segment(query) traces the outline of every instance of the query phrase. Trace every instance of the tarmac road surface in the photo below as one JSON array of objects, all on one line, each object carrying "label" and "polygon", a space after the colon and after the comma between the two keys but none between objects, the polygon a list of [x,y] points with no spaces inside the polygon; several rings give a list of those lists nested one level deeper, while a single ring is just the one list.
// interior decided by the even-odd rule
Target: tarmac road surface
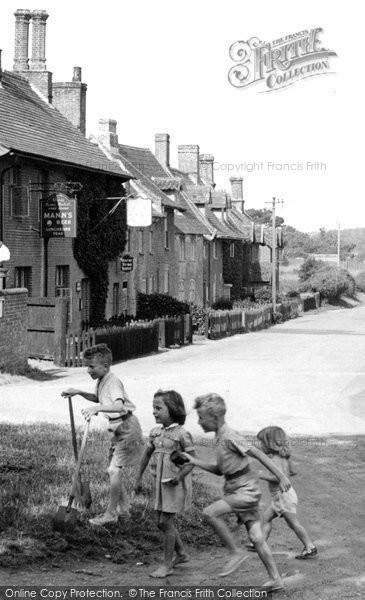
[{"label": "tarmac road surface", "polygon": [[[202,340],[191,346],[168,351],[114,365],[112,369],[123,381],[131,399],[135,402],[144,433],[148,432],[155,424],[152,414],[152,395],[158,389],[175,389],[183,395],[188,411],[186,426],[192,433],[201,433],[193,406],[193,400],[197,395],[213,392],[219,393],[226,399],[228,408],[227,420],[231,426],[241,431],[255,433],[261,428],[270,424],[280,425],[290,434],[317,436],[332,434],[348,434],[357,435],[365,433],[365,305],[352,308],[311,313],[263,331],[235,336],[219,341]],[[15,423],[45,421],[55,423],[68,423],[68,402],[60,396],[61,391],[69,387],[92,391],[95,385],[84,368],[57,370],[53,380],[40,382],[28,380],[0,386],[0,408],[1,420]],[[80,425],[84,422],[79,410],[89,403],[80,397],[74,397],[75,422]],[[106,427],[105,417],[93,417],[93,427]]]}]

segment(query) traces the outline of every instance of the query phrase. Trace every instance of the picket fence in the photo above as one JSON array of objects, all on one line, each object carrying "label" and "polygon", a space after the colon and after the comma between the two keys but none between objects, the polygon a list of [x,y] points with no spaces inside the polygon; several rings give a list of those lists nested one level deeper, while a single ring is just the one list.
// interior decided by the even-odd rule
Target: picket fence
[{"label": "picket fence", "polygon": [[96,344],[105,343],[111,349],[114,362],[122,361],[152,353],[157,352],[159,347],[174,347],[192,343],[192,322],[191,315],[182,315],[175,317],[167,317],[150,321],[131,322],[122,327],[116,326],[92,329],[76,333],[68,333],[66,337],[65,366],[70,367],[79,367],[83,365],[83,354],[86,349]]},{"label": "picket fence", "polygon": [[[256,308],[235,309],[227,311],[212,311],[208,317],[208,337],[211,339],[219,339],[239,333],[254,331],[268,327],[273,324],[273,315],[272,304]],[[300,302],[292,300],[276,306],[276,313],[280,313],[285,321],[286,320],[297,317],[301,311],[301,306]]]}]

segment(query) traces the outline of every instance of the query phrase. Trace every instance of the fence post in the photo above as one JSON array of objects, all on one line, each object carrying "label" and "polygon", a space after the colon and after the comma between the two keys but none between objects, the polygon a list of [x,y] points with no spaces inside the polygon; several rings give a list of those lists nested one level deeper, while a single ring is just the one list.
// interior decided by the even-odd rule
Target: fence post
[{"label": "fence post", "polygon": [[159,330],[159,346],[163,348],[167,347],[166,346],[165,325],[165,321],[164,319],[160,319],[158,322]]},{"label": "fence post", "polygon": [[67,320],[68,299],[64,297],[59,297],[55,299],[55,316],[54,339],[54,362],[56,366],[64,367],[66,358],[66,342]]}]

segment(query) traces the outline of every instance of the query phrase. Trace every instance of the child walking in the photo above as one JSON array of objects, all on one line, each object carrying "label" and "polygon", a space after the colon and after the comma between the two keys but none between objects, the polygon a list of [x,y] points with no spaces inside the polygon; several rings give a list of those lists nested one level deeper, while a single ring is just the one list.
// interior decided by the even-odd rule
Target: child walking
[{"label": "child walking", "polygon": [[158,425],[151,430],[145,451],[142,456],[135,483],[136,494],[142,490],[142,476],[153,454],[150,467],[154,482],[154,508],[157,513],[157,524],[163,535],[164,556],[163,562],[150,576],[156,578],[163,578],[172,574],[174,565],[188,561],[188,556],[174,522],[175,515],[189,508],[191,501],[191,475],[192,465],[186,464],[181,465],[180,452],[188,452],[189,457],[194,451],[191,435],[181,426],[185,423],[186,415],[184,403],[180,394],[175,391],[166,391],[158,390],[154,396],[153,401],[153,415]]},{"label": "child walking", "polygon": [[108,473],[110,481],[110,498],[105,513],[88,521],[93,525],[100,526],[118,522],[118,507],[121,514],[129,512],[129,500],[123,480],[130,474],[130,469],[138,464],[143,444],[143,438],[141,429],[138,419],[133,413],[136,407],[130,400],[121,381],[109,370],[112,363],[112,353],[106,344],[98,344],[85,350],[84,355],[84,362],[92,379],[97,380],[96,388],[93,393],[83,391],[78,389],[70,388],[62,392],[62,396],[71,397],[78,394],[97,405],[81,411],[86,420],[99,413],[103,413],[108,422],[108,428],[111,444],[109,452],[109,462]]},{"label": "child walking", "polygon": [[258,460],[276,476],[280,489],[285,490],[290,489],[290,482],[283,472],[279,470],[265,454],[253,446],[248,447],[239,433],[227,426],[225,422],[226,405],[223,398],[216,394],[210,394],[196,398],[194,407],[197,411],[200,425],[205,432],[216,432],[215,445],[217,449],[217,458],[216,462],[209,464],[187,454],[185,456],[190,463],[217,475],[224,475],[224,497],[204,509],[203,515],[229,551],[230,559],[219,576],[226,576],[237,570],[245,559],[245,554],[236,544],[226,524],[220,517],[226,514],[235,513],[245,525],[252,542],[269,575],[270,579],[264,586],[267,590],[275,591],[283,589],[283,584],[269,547],[263,535],[258,506],[261,494],[257,477],[251,470],[248,455]]},{"label": "child walking", "polygon": [[[281,491],[277,477],[269,473],[259,471],[259,478],[268,481],[269,489],[271,496],[271,505],[265,512],[263,516],[263,530],[266,541],[272,531],[272,521],[277,517],[282,517],[288,525],[294,532],[304,545],[303,551],[294,558],[305,559],[311,558],[317,555],[317,549],[311,540],[306,530],[300,523],[296,515],[298,499],[295,491],[292,487],[286,491]],[[270,426],[261,430],[257,435],[257,437],[261,444],[261,448],[264,453],[269,456],[278,469],[288,477],[295,475],[292,469],[290,460],[289,441],[283,429],[276,426]]]}]

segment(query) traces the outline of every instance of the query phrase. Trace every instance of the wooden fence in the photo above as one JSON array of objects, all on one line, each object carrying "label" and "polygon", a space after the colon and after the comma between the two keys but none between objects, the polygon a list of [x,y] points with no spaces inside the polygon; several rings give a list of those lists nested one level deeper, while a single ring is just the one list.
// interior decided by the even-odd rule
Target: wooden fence
[{"label": "wooden fence", "polygon": [[80,367],[83,363],[83,354],[86,349],[96,344],[105,343],[111,349],[114,362],[142,356],[153,352],[157,352],[159,347],[179,346],[192,343],[192,322],[191,315],[182,315],[177,317],[160,319],[149,321],[132,322],[122,327],[115,326],[106,328],[92,329],[78,333],[70,333],[66,336],[65,367]]}]

